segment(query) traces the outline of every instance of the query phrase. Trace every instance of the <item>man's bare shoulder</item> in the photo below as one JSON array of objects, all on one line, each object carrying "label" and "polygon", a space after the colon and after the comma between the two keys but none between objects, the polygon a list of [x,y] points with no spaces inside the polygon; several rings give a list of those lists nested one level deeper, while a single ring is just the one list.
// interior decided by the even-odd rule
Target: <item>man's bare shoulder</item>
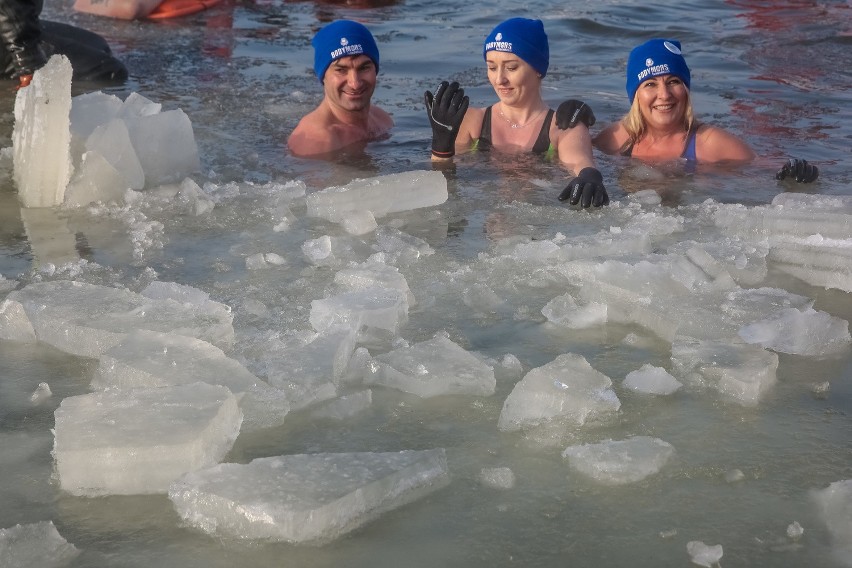
[{"label": "man's bare shoulder", "polygon": [[307,156],[327,153],[333,150],[335,145],[333,123],[329,120],[328,113],[323,112],[321,108],[317,108],[303,117],[288,138],[287,144],[291,153],[298,156]]}]

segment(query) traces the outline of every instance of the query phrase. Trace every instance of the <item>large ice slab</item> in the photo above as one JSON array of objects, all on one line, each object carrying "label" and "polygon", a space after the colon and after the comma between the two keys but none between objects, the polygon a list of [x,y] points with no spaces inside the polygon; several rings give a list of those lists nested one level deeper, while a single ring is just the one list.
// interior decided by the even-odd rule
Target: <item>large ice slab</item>
[{"label": "large ice slab", "polygon": [[258,458],[247,464],[224,464],[188,474],[170,486],[169,495],[178,514],[189,524],[211,534],[297,543],[323,544],[349,532],[386,512],[418,499],[446,485],[449,479],[444,449],[405,451],[395,453],[354,453],[299,455]]},{"label": "large ice slab", "polygon": [[613,414],[619,410],[620,402],[612,388],[611,379],[593,368],[581,354],[561,354],[551,362],[543,366],[530,370],[514,388],[505,401],[498,422],[498,428],[503,431],[514,431],[538,426],[550,422],[559,422],[571,426],[582,426],[587,423]]},{"label": "large ice slab", "polygon": [[848,349],[852,342],[847,321],[810,308],[804,310],[790,308],[780,311],[771,318],[752,323],[740,329],[739,336],[747,343],[760,345],[765,348],[784,353],[813,356],[827,355]]},{"label": "large ice slab", "polygon": [[369,211],[376,219],[391,213],[438,205],[445,202],[448,197],[446,177],[440,172],[423,170],[386,175],[373,178],[356,180],[343,187],[332,187],[310,194],[306,200],[309,216],[322,218],[334,222],[340,222],[359,211]]},{"label": "large ice slab", "polygon": [[23,289],[11,292],[8,297],[22,305],[39,340],[72,354],[87,357],[95,357],[119,343],[131,332],[138,329],[166,332],[196,337],[227,349],[232,344],[234,336],[232,321],[233,317],[228,306],[212,301],[182,301],[170,297],[152,298],[126,290],[72,281],[55,281],[31,284]]},{"label": "large ice slab", "polygon": [[146,494],[167,492],[170,483],[185,473],[214,465],[226,455],[238,435],[242,418],[236,398],[226,387],[195,383],[190,385],[148,389],[112,390],[65,398],[55,412],[54,453],[56,470],[61,488],[75,495],[89,496],[115,494]]},{"label": "large ice slab", "polygon": [[571,446],[563,451],[562,456],[567,459],[571,468],[601,483],[609,485],[620,485],[638,482],[659,472],[674,454],[674,446],[662,440],[646,436],[637,436],[624,440],[608,440],[597,443]]},{"label": "large ice slab", "polygon": [[25,525],[19,524],[13,527],[0,530],[0,566],[7,568],[59,568],[67,565],[81,553],[75,546],[67,542],[59,533],[52,521],[43,521]]},{"label": "large ice slab", "polygon": [[291,409],[287,393],[272,387],[256,377],[237,361],[229,357],[219,348],[207,342],[188,336],[142,330],[134,330],[122,341],[101,355],[90,386],[96,390],[115,389],[150,388],[184,385],[199,382],[225,386],[233,393],[239,395],[240,407],[244,416],[244,431],[247,424],[252,429],[279,425]]},{"label": "large ice slab", "polygon": [[385,330],[395,335],[399,333],[400,327],[407,322],[408,312],[407,294],[397,290],[376,286],[372,286],[343,293],[311,302],[310,322],[314,329],[320,332],[337,325],[345,325],[356,331],[363,327]]},{"label": "large ice slab", "polygon": [[161,184],[181,181],[190,174],[200,171],[200,159],[190,120],[180,108],[153,114],[125,119],[131,140],[145,175],[145,187],[153,187]]},{"label": "large ice slab", "polygon": [[673,343],[671,357],[673,365],[672,373],[684,381],[702,388],[715,389],[727,398],[744,406],[756,406],[775,383],[779,360],[777,355],[758,346],[724,341],[703,341],[685,337],[677,337]]},{"label": "large ice slab", "polygon": [[70,123],[72,67],[68,58],[63,55],[53,55],[45,66],[35,72],[31,84],[17,92],[14,110],[15,122],[12,136],[13,148],[14,178],[18,191],[19,200],[24,207],[53,207],[63,204],[65,190],[73,170],[70,152]]},{"label": "large ice slab", "polygon": [[476,357],[442,334],[437,334],[432,339],[375,356],[364,379],[365,383],[391,387],[426,398],[435,396],[463,394],[468,395],[489,396],[495,393],[496,380],[493,369]]}]

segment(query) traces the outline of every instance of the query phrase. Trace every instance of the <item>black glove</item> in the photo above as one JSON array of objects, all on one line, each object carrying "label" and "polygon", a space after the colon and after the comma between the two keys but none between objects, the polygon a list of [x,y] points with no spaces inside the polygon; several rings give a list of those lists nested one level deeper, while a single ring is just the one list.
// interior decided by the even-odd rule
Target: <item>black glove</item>
[{"label": "black glove", "polygon": [[457,82],[448,83],[444,80],[438,88],[434,96],[430,91],[426,91],[424,95],[427,112],[433,130],[432,147],[432,153],[438,157],[449,158],[455,154],[455,142],[461,124],[469,105],[469,97],[464,95],[464,91]]},{"label": "black glove", "polygon": [[809,163],[805,160],[791,158],[776,174],[776,180],[782,180],[789,176],[799,183],[809,183],[815,181],[819,175],[819,169],[814,165]]},{"label": "black glove", "polygon": [[558,128],[564,130],[574,128],[578,122],[582,122],[589,129],[597,121],[591,108],[583,102],[575,99],[571,99],[561,103],[556,112],[556,119]]},{"label": "black glove", "polygon": [[609,198],[603,183],[603,179],[601,174],[596,168],[588,167],[581,170],[578,176],[571,180],[568,185],[561,193],[558,198],[561,201],[569,200],[570,205],[575,205],[580,203],[583,208],[587,208],[591,205],[598,207],[609,204]]}]

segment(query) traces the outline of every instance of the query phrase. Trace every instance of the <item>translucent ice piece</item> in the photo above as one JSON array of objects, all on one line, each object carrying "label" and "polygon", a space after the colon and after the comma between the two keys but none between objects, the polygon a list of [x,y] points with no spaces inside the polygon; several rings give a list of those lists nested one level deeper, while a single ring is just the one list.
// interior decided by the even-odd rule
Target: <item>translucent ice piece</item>
[{"label": "translucent ice piece", "polygon": [[638,392],[657,395],[670,395],[680,389],[683,385],[663,368],[645,364],[640,369],[629,372],[622,383],[625,388]]},{"label": "translucent ice piece", "polygon": [[11,568],[58,568],[68,565],[80,552],[76,547],[66,541],[58,532],[52,521],[43,521],[38,523],[23,525],[19,524],[6,529],[0,529],[0,566]]},{"label": "translucent ice piece", "polygon": [[638,482],[659,472],[674,453],[674,448],[663,440],[645,436],[638,436],[624,440],[614,441],[608,440],[594,444],[587,444],[567,447],[561,455],[568,460],[571,468],[601,483],[609,485],[620,485]]}]

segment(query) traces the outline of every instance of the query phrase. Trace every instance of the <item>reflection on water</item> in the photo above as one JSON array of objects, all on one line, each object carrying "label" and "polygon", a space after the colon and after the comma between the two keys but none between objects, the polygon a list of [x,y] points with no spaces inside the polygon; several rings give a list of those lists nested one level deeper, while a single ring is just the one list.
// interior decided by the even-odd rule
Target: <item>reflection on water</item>
[{"label": "reflection on water", "polygon": [[[88,392],[94,363],[42,345],[0,344],[0,528],[49,519],[82,552],[70,566],[563,566],[567,564],[611,566],[687,565],[687,541],[724,545],[723,566],[840,566],[827,531],[811,506],[808,491],[851,476],[849,439],[852,366],[849,351],[825,359],[781,354],[777,385],[756,409],[746,409],[707,393],[686,392],[669,399],[651,399],[618,388],[622,377],[646,363],[669,368],[671,344],[638,327],[614,323],[575,331],[548,323],[540,312],[546,302],[574,288],[585,264],[563,271],[502,255],[518,244],[572,243],[646,222],[653,246],[647,260],[685,241],[721,241],[705,201],[760,205],[784,190],[846,195],[849,183],[850,95],[842,61],[850,21],[845,3],[792,3],[781,11],[759,1],[638,6],[630,3],[546,3],[481,5],[438,2],[268,2],[227,3],[185,20],[162,23],[109,21],[71,12],[67,6],[47,6],[50,17],[103,33],[134,75],[119,96],[135,90],[168,108],[182,108],[192,120],[204,166],[197,179],[217,205],[208,215],[196,216],[168,197],[149,194],[133,206],[21,211],[6,166],[0,180],[0,295],[39,280],[71,279],[138,290],[154,279],[196,286],[233,308],[238,342],[232,355],[260,375],[259,358],[269,338],[307,330],[310,302],[328,295],[337,269],[377,251],[374,236],[348,237],[336,225],[306,218],[304,201],[284,198],[283,184],[298,179],[311,191],[365,177],[433,167],[428,159],[429,128],[422,109],[422,92],[444,78],[462,80],[476,107],[493,101],[478,42],[507,14],[542,16],[551,42],[552,63],[544,95],[553,107],[567,95],[588,100],[602,124],[626,112],[622,67],[630,46],[655,35],[678,36],[689,46],[699,116],[740,133],[768,159],[744,170],[683,172],[679,165],[652,168],[618,157],[596,156],[616,206],[604,211],[575,211],[554,202],[570,175],[557,164],[535,158],[476,153],[461,156],[446,170],[450,199],[441,207],[393,215],[378,222],[425,241],[435,253],[399,263],[417,301],[401,334],[411,344],[443,331],[465,348],[499,361],[507,353],[519,358],[525,372],[569,351],[583,354],[594,367],[612,378],[623,409],[617,422],[583,434],[585,442],[636,435],[660,436],[676,448],[676,458],[660,474],[634,485],[612,488],[594,484],[569,470],[558,448],[496,431],[500,409],[519,376],[498,366],[495,396],[424,399],[376,387],[370,410],[342,422],[312,419],[307,412],[293,414],[282,426],[240,437],[227,459],[236,463],[278,454],[447,448],[452,484],[426,499],[383,516],[355,533],[320,549],[215,539],[183,527],[166,496],[83,499],[64,494],[52,478],[52,415],[63,397]],[[298,119],[320,101],[308,41],[321,24],[339,16],[364,21],[378,37],[383,65],[375,100],[395,117],[392,137],[330,162],[293,159],[283,144]],[[848,292],[818,288],[772,270],[763,283],[814,299],[814,308],[852,320]],[[775,183],[775,159],[790,154],[819,162],[824,176],[811,188]],[[302,243],[326,235],[343,237],[354,252],[332,267],[313,267],[301,252]],[[511,467],[518,481],[513,489],[499,492],[478,482],[482,467]],[[248,270],[247,257],[273,251],[287,261],[276,269]],[[0,94],[2,139],[10,145],[12,94]],[[29,398],[41,382],[48,382],[54,396],[35,406]],[[803,538],[793,543],[784,531],[795,520],[806,529]],[[812,388],[827,380],[831,389],[819,395]],[[734,469],[742,472],[741,482],[725,481]],[[646,190],[656,191],[663,203],[648,201]]]}]

